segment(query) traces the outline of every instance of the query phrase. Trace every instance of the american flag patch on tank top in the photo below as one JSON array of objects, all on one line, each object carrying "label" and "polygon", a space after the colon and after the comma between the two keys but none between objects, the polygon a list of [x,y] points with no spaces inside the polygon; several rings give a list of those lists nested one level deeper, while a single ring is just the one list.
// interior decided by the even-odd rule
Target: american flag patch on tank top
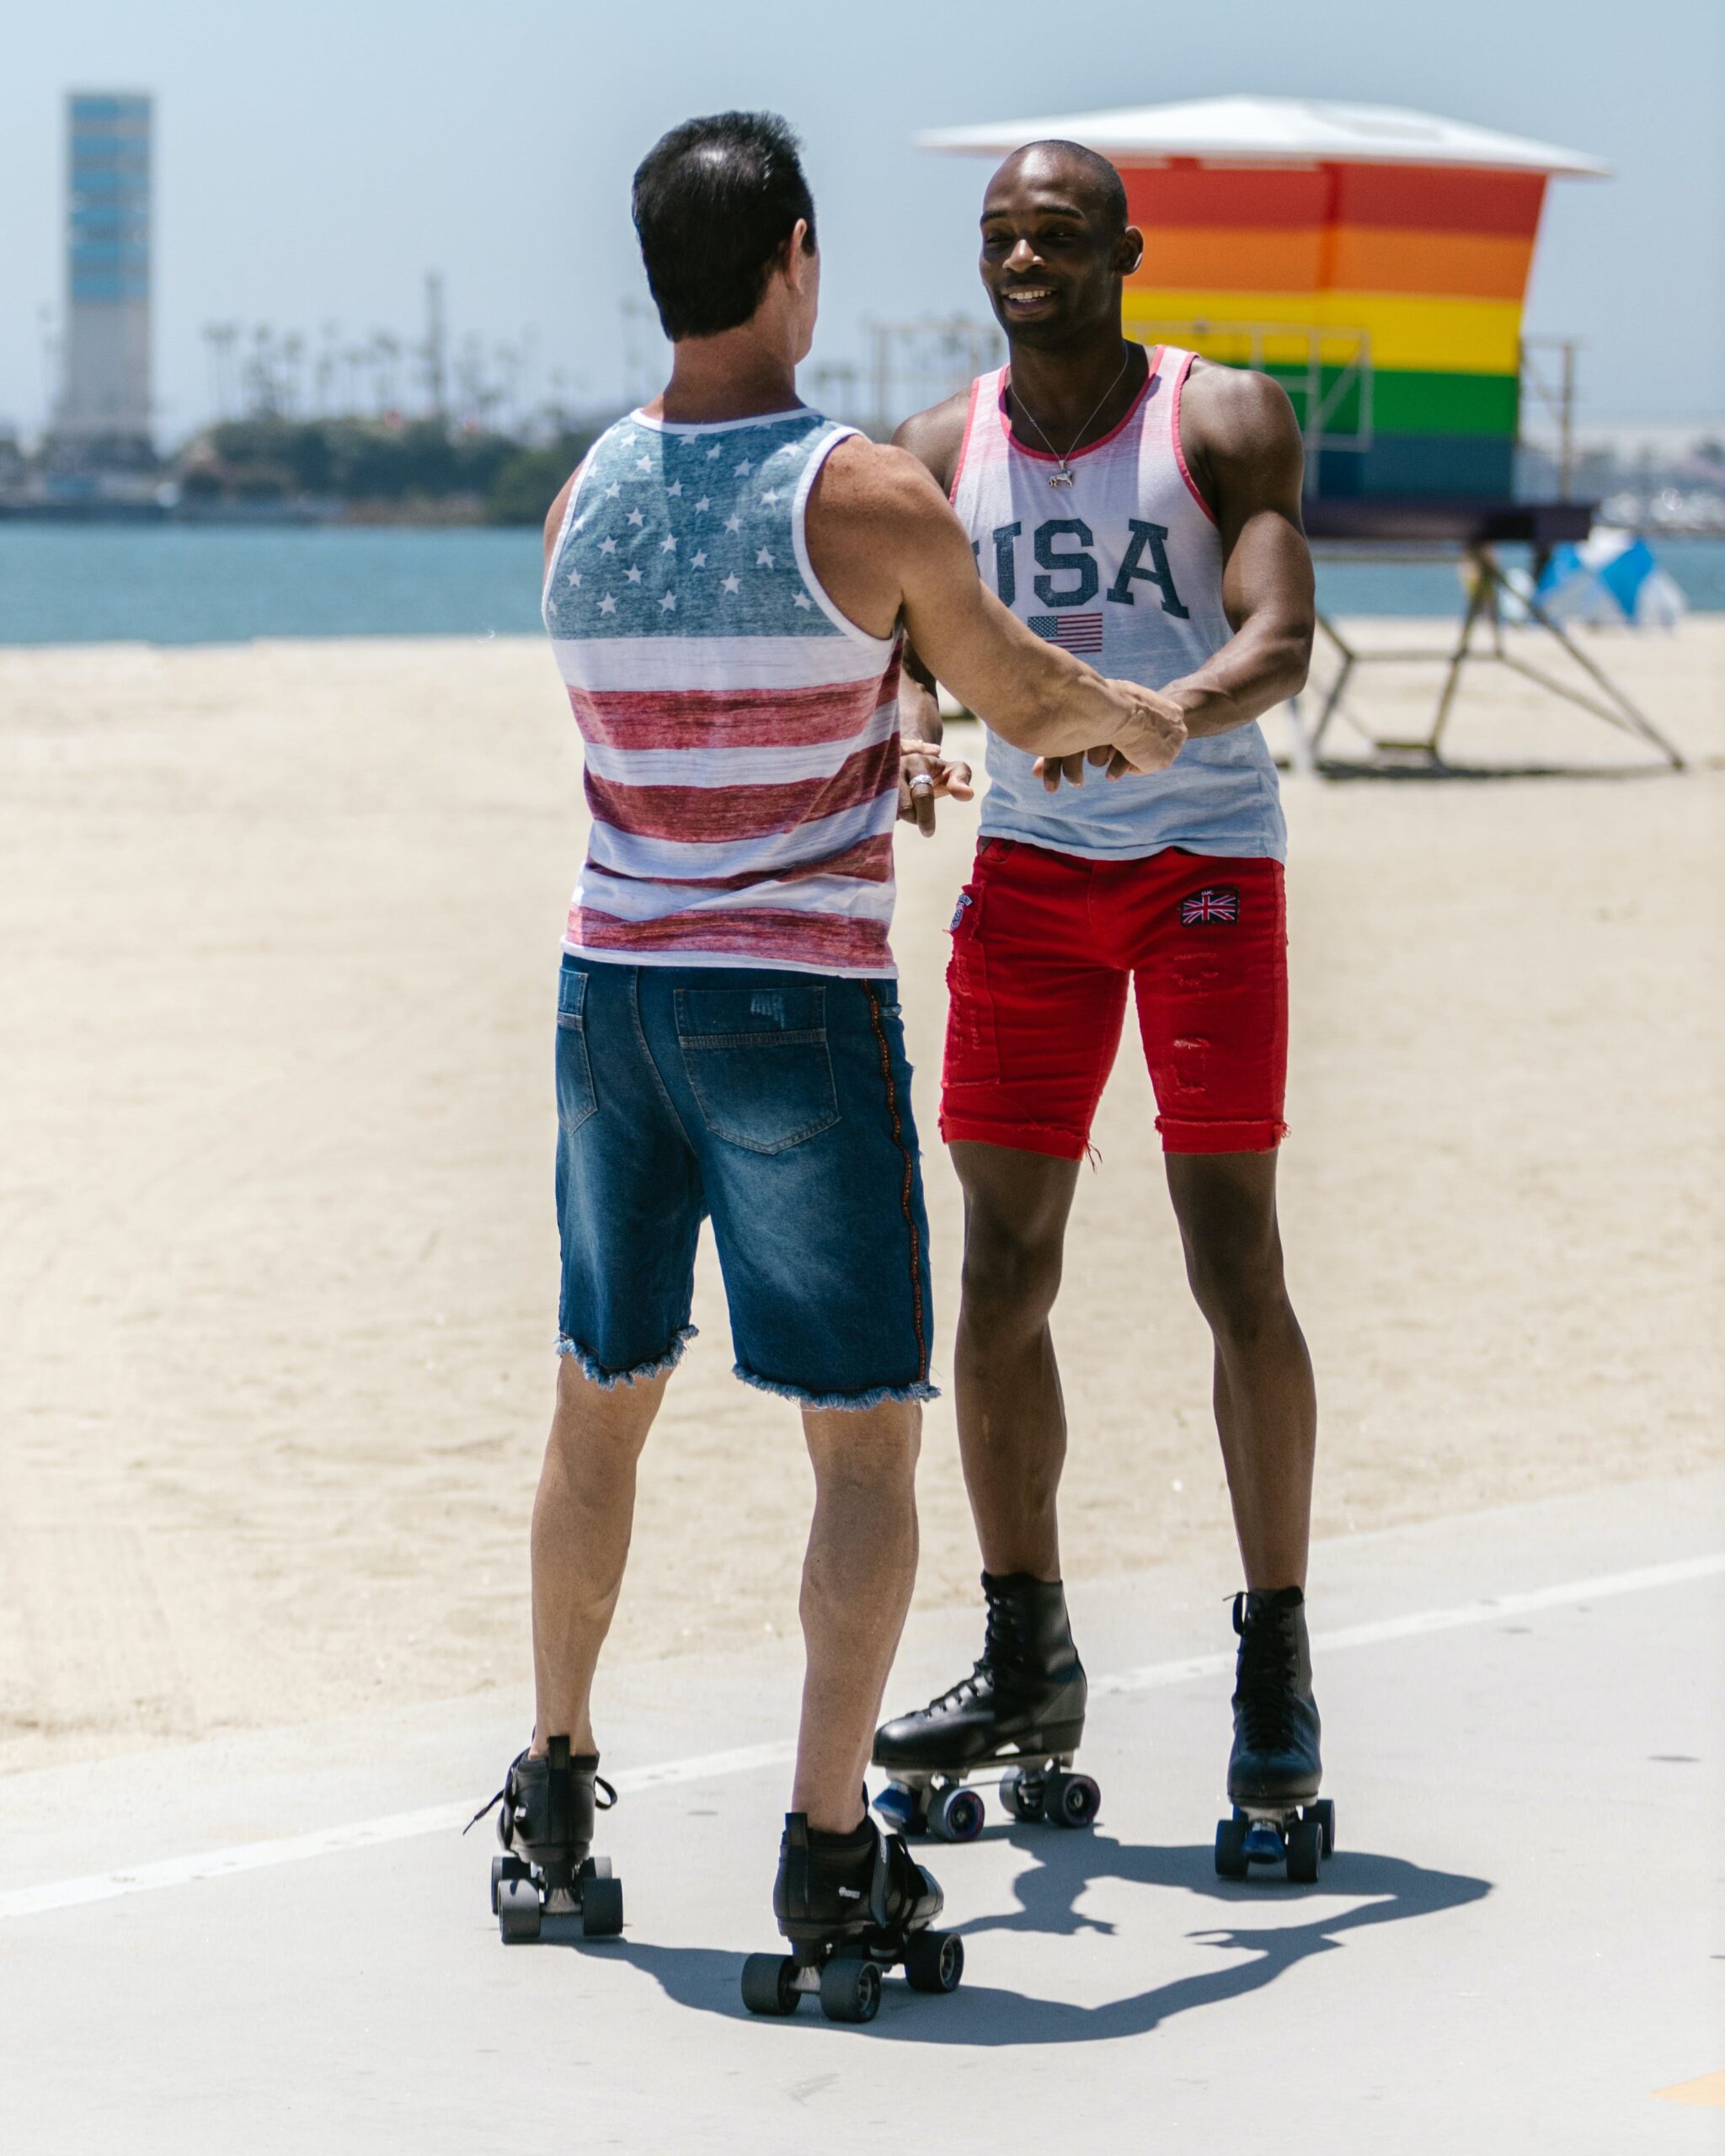
[{"label": "american flag patch on tank top", "polygon": [[1104,617],[1100,611],[1081,613],[1028,616],[1027,626],[1038,636],[1078,655],[1096,656],[1103,651]]}]

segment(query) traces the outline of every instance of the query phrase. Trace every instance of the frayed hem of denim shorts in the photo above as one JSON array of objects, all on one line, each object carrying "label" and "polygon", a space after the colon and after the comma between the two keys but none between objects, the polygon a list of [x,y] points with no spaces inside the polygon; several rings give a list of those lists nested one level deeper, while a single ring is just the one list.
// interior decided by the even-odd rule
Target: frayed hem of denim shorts
[{"label": "frayed hem of denim shorts", "polygon": [[889,1402],[930,1401],[941,1397],[939,1389],[926,1380],[903,1386],[879,1386],[856,1394],[818,1394],[809,1390],[765,1378],[736,1364],[732,1374],[749,1386],[791,1401],[804,1410],[865,1411]]},{"label": "frayed hem of denim shorts", "polygon": [[586,1377],[599,1389],[606,1390],[657,1377],[674,1369],[681,1361],[688,1342],[697,1335],[698,1327],[688,1324],[679,1330],[667,1352],[662,1357],[632,1368],[615,1370],[607,1369],[570,1337],[559,1335],[557,1343],[558,1356],[573,1358]]}]

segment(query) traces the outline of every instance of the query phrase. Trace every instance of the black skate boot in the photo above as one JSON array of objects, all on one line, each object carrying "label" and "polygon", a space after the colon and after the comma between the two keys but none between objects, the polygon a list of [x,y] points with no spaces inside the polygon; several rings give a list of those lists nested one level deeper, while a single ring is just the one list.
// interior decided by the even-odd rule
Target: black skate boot
[{"label": "black skate boot", "polygon": [[1093,1779],[1069,1771],[1084,1727],[1088,1688],[1073,1641],[1061,1582],[1045,1582],[1023,1573],[996,1577],[981,1575],[988,1610],[984,1651],[971,1673],[920,1710],[884,1724],[876,1734],[872,1760],[891,1777],[876,1806],[900,1830],[964,1843],[980,1833],[985,1817],[981,1797],[962,1785],[981,1771],[1001,1765],[1001,1795],[1009,1815],[1023,1822],[1041,1819],[1066,1827],[1088,1826],[1097,1815],[1101,1792]]},{"label": "black skate boot", "polygon": [[1244,1878],[1253,1862],[1285,1863],[1289,1879],[1306,1884],[1316,1881],[1321,1860],[1334,1849],[1334,1807],[1329,1801],[1316,1799],[1321,1780],[1320,1718],[1312,1691],[1310,1652],[1302,1590],[1293,1588],[1247,1591],[1234,1598],[1233,1625],[1240,1641],[1233,1704],[1235,1732],[1226,1785],[1233,1816],[1218,1824],[1215,1845],[1215,1868],[1223,1877]]},{"label": "black skate boot", "polygon": [[941,1993],[956,1989],[964,1965],[961,1938],[930,1929],[944,1906],[939,1885],[912,1857],[900,1835],[884,1835],[865,1812],[861,1825],[849,1835],[813,1831],[803,1812],[788,1814],[773,1896],[774,1915],[793,1951],[788,1955],[756,1954],[746,1958],[741,1977],[743,2002],[756,2015],[782,2015],[794,2012],[802,1993],[815,1992],[829,2020],[852,2022],[871,2021],[879,2008],[883,1972],[901,1961],[912,1988]]},{"label": "black skate boot", "polygon": [[543,1758],[523,1751],[510,1765],[503,1788],[471,1822],[499,1805],[498,1837],[505,1853],[491,1860],[491,1902],[504,1942],[615,1936],[622,1928],[622,1892],[607,1858],[590,1855],[596,1809],[608,1809],[616,1801],[614,1789],[597,1775],[597,1755],[571,1755],[568,1737],[553,1737]]}]

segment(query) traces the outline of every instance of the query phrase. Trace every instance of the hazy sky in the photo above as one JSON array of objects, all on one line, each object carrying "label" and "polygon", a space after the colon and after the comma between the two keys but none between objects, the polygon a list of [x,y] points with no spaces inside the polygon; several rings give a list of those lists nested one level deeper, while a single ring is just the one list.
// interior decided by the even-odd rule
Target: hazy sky
[{"label": "hazy sky", "polygon": [[985,164],[916,152],[909,138],[924,126],[1245,91],[1406,104],[1603,155],[1617,178],[1552,184],[1534,278],[1528,331],[1582,336],[1583,406],[1593,414],[1644,418],[1725,415],[1725,7],[1709,0],[1455,0],[1422,8],[1385,0],[1238,0],[1091,12],[1031,0],[890,0],[796,8],[752,0],[660,0],[590,7],[574,0],[297,0],[268,8],[224,0],[18,0],[0,45],[0,417],[39,424],[47,402],[39,309],[61,306],[61,94],[71,87],[147,88],[158,97],[157,351],[163,433],[171,440],[207,414],[210,371],[200,329],[211,320],[419,334],[424,272],[442,270],[453,335],[537,333],[540,379],[556,364],[595,403],[622,387],[622,299],[644,291],[627,211],[629,173],[659,131],[687,115],[741,104],[777,108],[802,131],[822,222],[825,301],[817,359],[858,355],[862,319],[983,309],[974,273],[975,216]]}]

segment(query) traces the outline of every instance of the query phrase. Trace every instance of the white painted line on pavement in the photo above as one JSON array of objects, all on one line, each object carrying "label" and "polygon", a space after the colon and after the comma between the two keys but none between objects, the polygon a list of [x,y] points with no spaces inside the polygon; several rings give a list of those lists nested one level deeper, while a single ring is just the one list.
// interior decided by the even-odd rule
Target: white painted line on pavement
[{"label": "white painted line on pavement", "polygon": [[[1692,1581],[1725,1572],[1725,1553],[1717,1553],[1480,1600],[1447,1609],[1416,1613],[1314,1634],[1311,1641],[1315,1654],[1391,1641]],[[1235,1657],[1231,1651],[1151,1666],[1090,1680],[1091,1697],[1152,1689],[1231,1670]]]},{"label": "white painted line on pavement", "polygon": [[[0,1892],[0,1922],[458,1829],[471,1817],[472,1806],[465,1801],[141,1865],[135,1867]],[[1478,1625],[1542,1610],[1679,1584],[1725,1573],[1725,1553],[1717,1553],[1400,1617],[1367,1622],[1313,1636],[1314,1652],[1329,1652]],[[794,1743],[782,1740],[623,1770],[611,1778],[621,1794],[723,1778],[784,1764],[794,1757]],[[1233,1655],[1225,1652],[1185,1658],[1092,1679],[1090,1694],[1098,1697],[1158,1689],[1232,1670]]]}]

